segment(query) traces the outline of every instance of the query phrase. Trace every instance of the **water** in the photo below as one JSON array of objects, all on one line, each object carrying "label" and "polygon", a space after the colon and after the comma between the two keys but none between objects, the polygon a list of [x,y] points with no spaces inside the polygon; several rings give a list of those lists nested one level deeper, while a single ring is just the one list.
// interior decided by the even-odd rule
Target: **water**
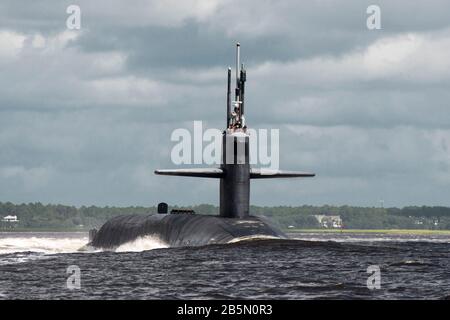
[{"label": "water", "polygon": [[[359,234],[310,234],[294,235],[301,240],[257,240],[194,248],[166,248],[164,244],[151,237],[142,238],[122,246],[115,252],[77,252],[87,241],[87,233],[0,233],[0,299],[328,299],[450,299],[450,236]],[[381,289],[369,290],[367,286],[367,267],[371,265],[379,265],[381,272]],[[70,264],[78,266],[81,271],[81,288],[73,290],[67,289],[67,268]]]}]

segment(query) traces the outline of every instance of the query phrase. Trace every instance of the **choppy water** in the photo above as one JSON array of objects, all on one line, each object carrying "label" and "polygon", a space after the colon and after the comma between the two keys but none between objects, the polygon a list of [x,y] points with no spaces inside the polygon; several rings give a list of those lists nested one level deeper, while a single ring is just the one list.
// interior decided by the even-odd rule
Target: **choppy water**
[{"label": "choppy water", "polygon": [[[87,242],[87,235],[83,233],[0,233],[0,299],[224,299],[450,299],[450,236],[436,236],[328,234],[305,234],[294,236],[302,240],[265,240],[192,248],[168,248],[151,238],[143,238],[123,246],[116,252],[79,253],[75,251]],[[379,265],[381,272],[381,289],[372,290],[367,289],[367,268],[371,265]],[[81,271],[81,289],[67,289],[67,268],[71,265],[77,265]]]}]

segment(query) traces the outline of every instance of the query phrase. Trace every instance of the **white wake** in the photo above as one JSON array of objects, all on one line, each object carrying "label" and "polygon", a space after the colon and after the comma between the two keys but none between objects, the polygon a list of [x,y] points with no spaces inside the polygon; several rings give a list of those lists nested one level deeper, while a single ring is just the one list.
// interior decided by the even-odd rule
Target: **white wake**
[{"label": "white wake", "polygon": [[235,238],[227,242],[230,244],[244,241],[259,240],[267,240],[282,239],[282,238],[274,236],[264,235],[249,235],[251,236],[247,236],[239,237]]},{"label": "white wake", "polygon": [[71,237],[66,238],[56,237],[43,237],[34,236],[30,237],[0,237],[0,254],[4,254],[26,252],[32,252],[48,254],[69,253],[77,252],[80,248],[88,242],[88,237],[79,237],[75,238]]},{"label": "white wake", "polygon": [[144,236],[138,238],[134,240],[123,244],[116,248],[114,252],[137,252],[170,247],[166,243],[155,236],[148,235]]}]

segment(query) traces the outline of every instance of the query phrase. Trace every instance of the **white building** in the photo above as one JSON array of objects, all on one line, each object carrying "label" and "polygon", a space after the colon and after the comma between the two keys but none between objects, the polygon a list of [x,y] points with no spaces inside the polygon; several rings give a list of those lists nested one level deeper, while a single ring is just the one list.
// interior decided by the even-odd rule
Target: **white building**
[{"label": "white building", "polygon": [[340,216],[332,215],[314,215],[314,216],[322,227],[327,228],[342,228],[342,220]]},{"label": "white building", "polygon": [[2,222],[19,222],[19,219],[18,221],[17,216],[8,215],[4,217],[3,216]]}]

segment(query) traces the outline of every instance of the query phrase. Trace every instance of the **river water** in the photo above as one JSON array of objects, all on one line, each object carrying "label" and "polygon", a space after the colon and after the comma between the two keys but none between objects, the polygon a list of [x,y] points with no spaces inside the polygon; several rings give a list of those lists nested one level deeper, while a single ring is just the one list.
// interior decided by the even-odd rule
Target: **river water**
[{"label": "river water", "polygon": [[[232,244],[185,248],[169,248],[156,239],[150,237],[142,238],[122,246],[115,252],[77,252],[88,241],[86,233],[65,233],[0,233],[0,299],[450,299],[450,235],[426,235],[340,234],[294,234],[290,240],[263,240],[245,241]],[[74,266],[79,269],[80,285],[73,286],[76,274],[68,273]],[[379,290],[376,285],[375,276],[379,281]]]}]

